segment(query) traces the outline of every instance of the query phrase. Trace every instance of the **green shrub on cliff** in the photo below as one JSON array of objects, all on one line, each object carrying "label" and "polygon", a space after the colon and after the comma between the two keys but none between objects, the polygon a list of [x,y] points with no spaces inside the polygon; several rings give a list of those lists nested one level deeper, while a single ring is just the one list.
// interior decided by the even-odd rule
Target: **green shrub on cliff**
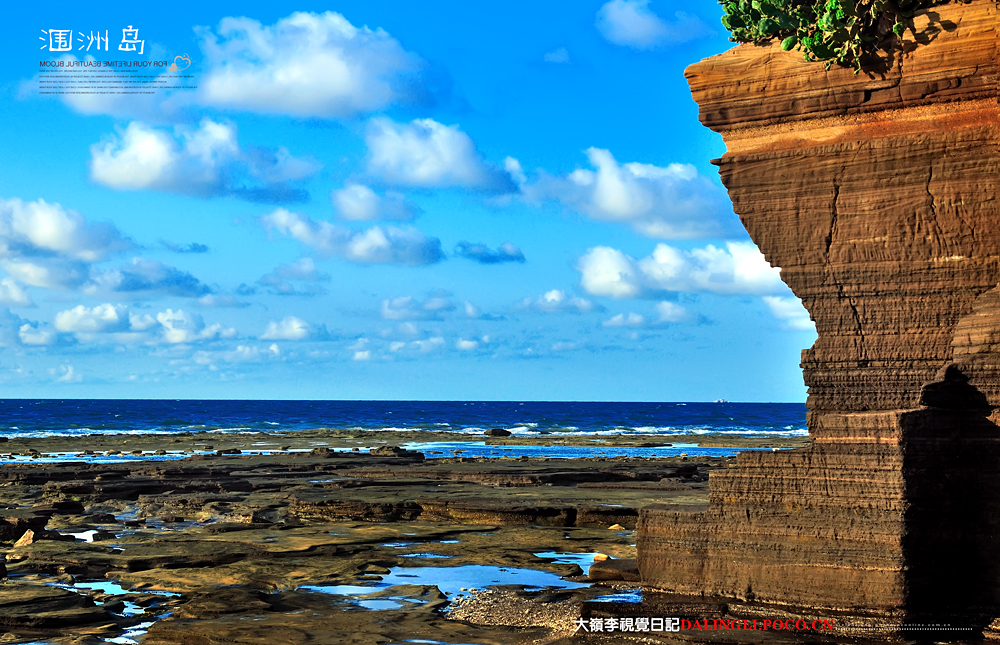
[{"label": "green shrub on cliff", "polygon": [[781,46],[785,51],[795,48],[802,50],[807,61],[826,61],[827,69],[835,63],[854,67],[856,73],[861,70],[864,59],[894,38],[903,34],[916,10],[944,3],[949,0],[719,0],[726,12],[721,21],[731,33],[731,41],[760,43],[775,38],[781,39]]}]

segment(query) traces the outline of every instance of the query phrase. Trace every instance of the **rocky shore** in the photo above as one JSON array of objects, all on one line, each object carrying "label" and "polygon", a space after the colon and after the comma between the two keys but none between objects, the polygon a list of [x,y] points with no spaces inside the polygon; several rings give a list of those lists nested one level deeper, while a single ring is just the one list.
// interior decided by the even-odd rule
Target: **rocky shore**
[{"label": "rocky shore", "polygon": [[[571,637],[586,603],[621,589],[635,588],[635,528],[639,508],[655,503],[693,511],[706,507],[708,473],[732,466],[732,457],[707,457],[551,459],[547,457],[435,458],[388,443],[399,434],[322,431],[269,435],[201,433],[13,439],[0,445],[0,537],[5,551],[5,580],[0,586],[0,642],[89,643],[134,641],[149,644],[276,643],[554,643]],[[610,442],[623,447],[662,442],[645,437],[615,437]],[[420,432],[422,442],[456,441],[456,436]],[[493,437],[489,441],[517,445],[517,438]],[[590,578],[586,575],[596,556],[600,562]]]}]

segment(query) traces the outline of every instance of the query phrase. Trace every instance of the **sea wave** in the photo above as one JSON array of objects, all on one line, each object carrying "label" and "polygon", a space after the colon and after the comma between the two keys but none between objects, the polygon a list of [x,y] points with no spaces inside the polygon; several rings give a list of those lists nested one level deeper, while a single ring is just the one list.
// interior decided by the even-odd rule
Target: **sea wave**
[{"label": "sea wave", "polygon": [[0,416],[7,424],[0,427],[0,436],[28,437],[197,432],[225,433],[323,431],[352,433],[381,432],[416,433],[424,431],[470,436],[501,428],[518,437],[612,436],[621,435],[653,436],[708,435],[797,437],[806,435],[806,408],[802,404],[562,402],[334,401],[298,401],[46,400],[0,399]]}]

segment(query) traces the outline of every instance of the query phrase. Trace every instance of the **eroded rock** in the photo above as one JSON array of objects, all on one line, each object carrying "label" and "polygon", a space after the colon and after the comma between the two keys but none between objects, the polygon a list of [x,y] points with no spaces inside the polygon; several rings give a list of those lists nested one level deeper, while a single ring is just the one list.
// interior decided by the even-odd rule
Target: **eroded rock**
[{"label": "eroded rock", "polygon": [[743,45],[689,67],[687,74],[703,123],[722,134],[729,152],[716,162],[742,223],[814,320],[819,338],[802,356],[813,446],[789,452],[740,454],[737,468],[711,474],[710,510],[695,514],[650,506],[640,516],[638,560],[643,579],[666,590],[832,609],[848,607],[981,627],[1000,611],[1000,531],[1000,433],[994,412],[1000,403],[1000,242],[996,4],[991,0],[941,5],[914,17],[914,30],[883,72],[859,73],[802,62],[800,52],[782,52],[779,45]]}]

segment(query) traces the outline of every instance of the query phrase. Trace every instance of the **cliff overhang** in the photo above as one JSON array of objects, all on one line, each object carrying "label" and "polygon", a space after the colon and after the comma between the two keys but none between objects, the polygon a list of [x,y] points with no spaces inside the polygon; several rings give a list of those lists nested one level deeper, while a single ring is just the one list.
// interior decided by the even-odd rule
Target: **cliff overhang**
[{"label": "cliff overhang", "polygon": [[723,135],[728,151],[716,164],[746,231],[810,313],[819,337],[802,355],[812,447],[786,452],[741,454],[737,468],[711,476],[711,509],[693,514],[652,508],[642,511],[639,527],[639,567],[643,581],[671,592],[894,617],[898,624],[938,617],[981,628],[1000,612],[1000,413],[1000,155],[998,144],[997,5],[993,0],[942,5],[914,17],[915,31],[892,54],[883,71],[862,73],[803,62],[800,54],[772,46],[742,45],[689,67],[686,74],[703,123]]}]

